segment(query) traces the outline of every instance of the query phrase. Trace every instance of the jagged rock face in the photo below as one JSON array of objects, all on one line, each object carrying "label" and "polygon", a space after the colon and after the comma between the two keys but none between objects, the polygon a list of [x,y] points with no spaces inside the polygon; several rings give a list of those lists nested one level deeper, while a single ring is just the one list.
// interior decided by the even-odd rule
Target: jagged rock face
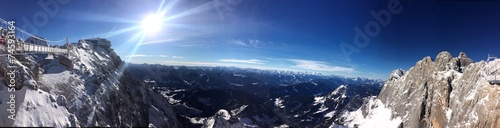
[{"label": "jagged rock face", "polygon": [[448,52],[442,52],[438,54],[436,58],[435,65],[436,71],[442,71],[447,69],[447,64],[452,60],[453,56]]},{"label": "jagged rock face", "polygon": [[[29,56],[14,56],[14,58],[7,59],[6,57],[4,58],[0,58],[1,62],[0,63],[0,73],[2,73],[3,77],[5,77],[3,81],[5,85],[9,85],[11,80],[10,74],[8,73],[13,73],[10,71],[14,71],[15,87],[16,90],[19,90],[25,86],[26,86],[32,89],[37,89],[38,85],[35,80],[37,80],[39,73],[38,75],[39,68],[37,63],[35,62],[33,57]],[[9,68],[6,66],[11,66],[16,68]],[[10,63],[9,61],[13,62],[15,63]]]},{"label": "jagged rock face", "polygon": [[73,68],[73,63],[67,56],[63,55],[58,55],[56,56],[60,63],[65,66],[69,68]]},{"label": "jagged rock face", "polygon": [[[467,55],[465,53],[461,52],[458,58],[458,63],[460,67],[465,67],[474,62],[473,61],[473,60],[467,57]],[[463,69],[461,68],[459,69],[460,73]]]},{"label": "jagged rock face", "polygon": [[[415,128],[426,127],[433,127],[437,128],[446,127],[500,127],[500,106],[499,102],[500,94],[497,90],[500,90],[500,86],[496,85],[490,85],[484,77],[486,69],[495,68],[500,64],[500,59],[489,63],[483,61],[475,63],[462,52],[458,58],[452,58],[450,53],[446,52],[441,52],[436,58],[434,63],[430,57],[426,57],[422,60],[418,61],[416,65],[403,74],[400,78],[396,79],[392,77],[388,80],[378,97],[386,105],[393,110],[393,117],[402,117],[402,126]],[[392,73],[397,73],[397,70]]]},{"label": "jagged rock face", "polygon": [[[30,93],[24,94],[30,98],[19,104],[20,108],[30,108],[17,113],[19,121],[13,124],[15,126],[31,126],[78,127],[97,126],[120,127],[144,127],[149,125],[151,120],[148,113],[156,113],[158,119],[152,124],[159,127],[180,127],[171,107],[166,101],[156,100],[159,94],[154,93],[149,89],[139,80],[130,75],[127,71],[120,70],[123,63],[113,50],[82,43],[76,47],[72,47],[69,51],[69,55],[25,55],[16,57],[15,63],[18,68],[16,77],[22,86],[15,87]],[[29,115],[32,113],[44,113],[46,110],[59,117],[52,119],[43,118],[43,115]],[[40,101],[35,98],[48,96],[50,101]],[[6,69],[2,68],[0,73],[5,73]],[[35,95],[31,92],[37,92]],[[6,125],[1,123],[0,126]]]},{"label": "jagged rock face", "polygon": [[148,110],[143,108],[148,108],[149,104],[147,91],[140,81],[131,76],[125,71],[120,71],[114,62],[122,62],[117,58],[110,57],[110,54],[115,54],[114,51],[107,51],[100,47],[93,46],[88,44],[82,44],[70,50],[69,55],[49,55],[48,57],[40,58],[38,63],[43,71],[39,82],[41,90],[51,93],[53,95],[58,95],[57,104],[67,109],[70,113],[74,115],[72,123],[73,126],[111,126],[116,127],[139,126],[148,126]]},{"label": "jagged rock face", "polygon": [[402,69],[396,69],[398,70],[394,70],[391,74],[391,75],[388,80],[390,81],[393,80],[401,78],[405,73],[406,72]]},{"label": "jagged rock face", "polygon": [[178,119],[176,116],[172,107],[169,103],[168,100],[163,97],[163,95],[158,94],[150,90],[147,92],[149,95],[149,99],[150,103],[149,110],[149,121],[150,125],[152,125],[156,127],[165,128],[174,128],[181,127]]}]

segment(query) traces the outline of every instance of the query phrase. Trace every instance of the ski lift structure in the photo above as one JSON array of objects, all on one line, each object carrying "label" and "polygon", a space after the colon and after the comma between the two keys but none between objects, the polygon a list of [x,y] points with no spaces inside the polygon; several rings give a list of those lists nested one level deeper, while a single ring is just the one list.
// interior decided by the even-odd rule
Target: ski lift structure
[{"label": "ski lift structure", "polygon": [[[490,69],[487,71],[488,73],[485,77],[487,81],[491,84],[500,84],[500,76],[499,71],[497,66],[495,69]],[[490,54],[488,54],[487,62],[492,61],[496,59],[497,59],[499,58],[494,55]]]}]

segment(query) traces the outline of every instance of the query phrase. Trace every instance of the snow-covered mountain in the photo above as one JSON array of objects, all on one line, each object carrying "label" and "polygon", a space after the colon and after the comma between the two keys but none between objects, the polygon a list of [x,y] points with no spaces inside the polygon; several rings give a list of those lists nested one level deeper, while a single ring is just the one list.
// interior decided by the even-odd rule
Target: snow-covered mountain
[{"label": "snow-covered mountain", "polygon": [[[387,127],[408,127],[412,128],[429,127],[475,127],[496,128],[500,126],[500,86],[495,84],[490,84],[487,80],[488,76],[496,72],[500,66],[500,60],[474,62],[463,53],[457,57],[453,57],[448,51],[439,53],[434,62],[430,57],[426,57],[417,62],[415,66],[406,71],[399,69],[394,71],[385,84],[377,99],[375,98],[367,99],[365,106],[374,106],[372,107],[363,107],[355,112],[346,113],[345,118],[346,123],[350,126],[362,126],[371,127],[382,126],[379,124],[388,124]],[[378,120],[379,123],[373,123],[372,120]]]},{"label": "snow-covered mountain", "polygon": [[[182,125],[190,127],[237,127],[241,126],[252,127],[326,127],[335,122],[340,122],[340,116],[343,112],[357,110],[363,102],[363,97],[375,96],[379,93],[383,84],[380,80],[361,78],[352,78],[336,76],[329,76],[290,72],[285,72],[227,67],[196,67],[137,64],[129,64],[127,68],[132,74],[149,82],[154,81],[155,91],[163,95],[172,105]],[[224,116],[227,111],[230,116]]]},{"label": "snow-covered mountain", "polygon": [[[16,74],[16,81],[22,81],[17,84],[15,93],[17,110],[15,112],[15,121],[7,118],[0,118],[0,126],[32,126],[39,127],[44,126],[53,127],[106,126],[116,127],[133,126],[147,126],[151,123],[152,125],[164,127],[178,127],[179,123],[174,115],[171,107],[164,98],[158,98],[158,94],[154,93],[139,80],[131,76],[127,71],[121,70],[124,64],[120,58],[109,46],[97,46],[93,44],[82,43],[71,47],[68,55],[39,54],[27,55],[19,55],[13,60],[17,67]],[[0,82],[0,109],[5,111],[0,111],[0,115],[11,115],[6,111],[10,106],[9,101],[10,89],[4,82]],[[2,79],[9,80],[8,71],[3,64],[0,73]],[[4,58],[2,63],[5,64],[7,59]],[[154,115],[154,119],[149,117]]]}]

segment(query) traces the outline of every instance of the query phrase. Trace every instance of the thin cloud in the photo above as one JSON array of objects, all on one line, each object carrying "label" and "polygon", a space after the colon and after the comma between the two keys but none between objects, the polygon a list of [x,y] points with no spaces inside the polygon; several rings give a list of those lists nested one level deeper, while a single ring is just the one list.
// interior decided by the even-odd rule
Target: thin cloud
[{"label": "thin cloud", "polygon": [[161,55],[152,55],[138,54],[134,54],[132,55],[128,55],[124,57],[131,58],[146,57],[156,57],[167,58],[178,59],[182,59],[186,57],[181,56],[177,56]]},{"label": "thin cloud", "polygon": [[137,54],[132,54],[134,55],[130,55],[124,56],[129,58],[136,57],[151,57],[151,55]]},{"label": "thin cloud", "polygon": [[266,42],[256,39],[240,40],[242,39],[238,40],[236,40],[232,39],[234,40],[229,40],[228,43],[231,44],[240,46],[249,47],[256,47],[254,48],[260,47],[272,45],[275,43],[271,42]]},{"label": "thin cloud", "polygon": [[261,42],[258,40],[251,40],[251,38],[248,42],[249,45],[254,47],[258,47]]},{"label": "thin cloud", "polygon": [[164,64],[171,65],[177,65],[192,66],[216,66],[221,65],[217,63],[203,62],[193,62],[177,61],[163,61]]},{"label": "thin cloud", "polygon": [[266,61],[255,59],[244,60],[238,59],[219,59],[221,60],[217,60],[221,62],[238,63],[242,63],[253,64],[266,64],[264,63],[269,61]]},{"label": "thin cloud", "polygon": [[241,40],[229,40],[228,43],[231,44],[242,46],[251,46],[249,45],[243,41]]},{"label": "thin cloud", "polygon": [[307,60],[295,59],[289,59],[289,61],[293,62],[295,64],[293,67],[302,69],[318,71],[331,72],[353,72],[356,71],[352,68],[345,67],[339,66],[334,66],[326,62],[320,61]]},{"label": "thin cloud", "polygon": [[179,45],[177,46],[184,47],[210,47],[223,46],[221,45],[206,44],[189,44],[185,45],[187,44],[181,44],[183,45]]},{"label": "thin cloud", "polygon": [[173,56],[170,58],[177,59],[183,59],[185,57],[181,56]]}]

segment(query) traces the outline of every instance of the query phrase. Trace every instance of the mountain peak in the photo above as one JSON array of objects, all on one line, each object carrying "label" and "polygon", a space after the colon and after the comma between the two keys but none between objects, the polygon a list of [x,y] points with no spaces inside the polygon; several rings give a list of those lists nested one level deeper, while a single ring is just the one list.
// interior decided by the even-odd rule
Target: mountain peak
[{"label": "mountain peak", "polygon": [[459,54],[459,58],[468,58],[466,54],[464,52],[460,52]]},{"label": "mountain peak", "polygon": [[389,78],[389,80],[395,79],[399,79],[401,77],[405,74],[405,70],[404,70],[400,68],[399,69],[393,70]]},{"label": "mountain peak", "polygon": [[[401,125],[405,127],[496,127],[500,126],[500,108],[500,101],[487,99],[500,99],[500,94],[494,90],[500,90],[500,86],[490,84],[486,81],[484,72],[488,69],[497,67],[500,63],[487,63],[483,62],[475,63],[462,52],[454,59],[449,52],[439,52],[434,63],[429,56],[419,61],[416,65],[402,75],[400,69],[394,70],[388,81],[387,81],[378,97],[386,106],[392,110],[393,117],[402,117]],[[493,112],[497,114],[488,114],[484,112]],[[398,79],[394,76],[404,77]],[[486,123],[484,122],[498,122],[496,123]]]}]

